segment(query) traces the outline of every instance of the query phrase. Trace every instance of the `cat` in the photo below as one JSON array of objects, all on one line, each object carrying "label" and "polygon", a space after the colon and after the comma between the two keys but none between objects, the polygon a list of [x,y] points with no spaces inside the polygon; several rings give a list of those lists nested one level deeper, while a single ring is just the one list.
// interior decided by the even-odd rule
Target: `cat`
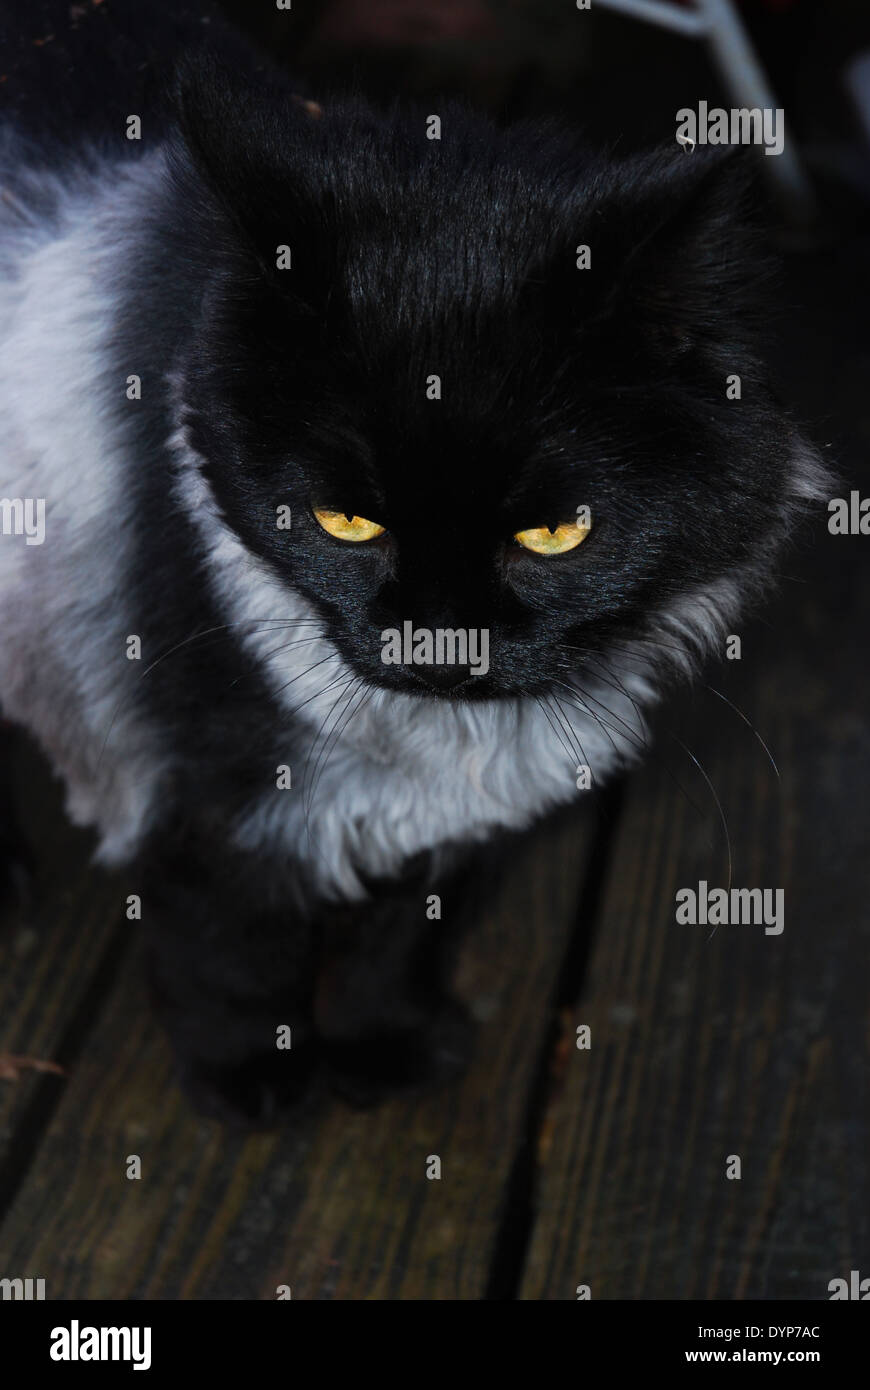
[{"label": "cat", "polygon": [[[324,1075],[348,1101],[371,1105],[394,1088],[454,1077],[472,1054],[472,1026],[449,990],[455,955],[506,845],[638,758],[649,711],[673,676],[688,676],[767,586],[783,543],[828,482],[816,452],[771,392],[761,350],[766,257],[746,210],[750,187],[743,157],[669,147],[618,157],[596,153],[555,120],[500,125],[456,101],[426,111],[399,104],[384,113],[357,93],[306,103],[285,75],[192,46],[171,83],[168,105],[141,110],[141,141],[106,98],[102,130],[83,120],[49,132],[11,109],[0,133],[0,497],[0,707],[37,738],[66,786],[69,818],[96,831],[99,862],[124,867],[130,893],[140,895],[154,1001],[173,1044],[180,1076],[197,1106],[227,1121],[271,1126]],[[26,501],[44,503],[44,538],[24,533]],[[474,665],[461,641],[485,632],[488,661]],[[384,659],[389,634],[402,634],[401,660]],[[448,660],[425,660],[437,633]]]}]

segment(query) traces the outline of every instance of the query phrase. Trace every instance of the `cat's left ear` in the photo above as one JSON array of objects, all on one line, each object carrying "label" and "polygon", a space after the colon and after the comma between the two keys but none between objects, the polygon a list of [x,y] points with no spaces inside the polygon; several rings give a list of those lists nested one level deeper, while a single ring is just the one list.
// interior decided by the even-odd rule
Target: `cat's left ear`
[{"label": "cat's left ear", "polygon": [[674,352],[686,351],[745,309],[748,322],[759,307],[758,287],[768,276],[770,265],[759,228],[756,153],[737,147],[699,147],[690,152],[676,145],[618,164],[600,181],[589,217],[589,240],[592,244],[590,291],[596,296],[600,314],[630,310],[655,336],[658,346]]},{"label": "cat's left ear", "polygon": [[175,156],[189,161],[236,232],[240,245],[256,258],[265,274],[275,272],[281,246],[288,246],[294,270],[293,287],[297,292],[308,278],[314,282],[325,251],[322,220],[307,184],[306,167],[313,162],[306,154],[319,109],[290,93],[284,81],[269,74],[237,73],[208,51],[182,61],[174,75],[169,97],[183,145]]}]

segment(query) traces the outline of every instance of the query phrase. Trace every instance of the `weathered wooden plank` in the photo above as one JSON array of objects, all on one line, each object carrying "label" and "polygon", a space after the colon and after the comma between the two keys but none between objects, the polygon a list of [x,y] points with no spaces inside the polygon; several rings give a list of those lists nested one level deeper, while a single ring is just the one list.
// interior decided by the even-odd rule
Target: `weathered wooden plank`
[{"label": "weathered wooden plank", "polygon": [[[289,1284],[296,1299],[479,1299],[486,1287],[511,1161],[521,1132],[529,1088],[549,1019],[547,1005],[570,929],[591,826],[572,819],[539,839],[510,874],[486,925],[466,951],[460,989],[482,1018],[477,1057],[465,1081],[452,1088],[359,1114],[332,1100],[281,1135],[237,1139],[192,1113],[171,1082],[167,1048],[145,1004],[141,971],[132,964],[110,1000],[80,1060],[26,1182],[0,1231],[0,1266],[40,1272],[50,1297],[125,1298],[273,1298],[278,1284]],[[134,1152],[142,1157],[142,1180],[126,1179],[126,1157]],[[441,1181],[426,1179],[426,1158],[436,1153],[442,1160]]]},{"label": "weathered wooden plank", "polygon": [[[590,970],[579,1003],[565,1018],[566,1056],[541,1135],[537,1214],[521,1296],[527,1299],[574,1299],[578,1284],[590,1285],[592,1298],[826,1298],[828,1281],[866,1263],[870,1223],[866,1158],[870,1145],[867,1074],[870,833],[865,809],[870,757],[861,653],[854,633],[866,630],[868,586],[860,581],[859,539],[825,537],[803,585],[784,596],[767,624],[744,633],[743,661],[710,679],[746,710],[774,750],[781,785],[749,730],[712,693],[699,692],[687,717],[665,720],[696,753],[718,791],[731,830],[735,886],[784,889],[785,929],[778,937],[752,925],[690,926],[675,922],[675,894],[679,888],[726,884],[727,867],[715,810],[698,815],[657,764],[634,785],[619,832]],[[679,753],[666,759],[697,802],[710,795]],[[592,1050],[577,1051],[571,1036],[581,1022],[592,1025]],[[727,1155],[741,1156],[742,1179],[726,1179]]]},{"label": "weathered wooden plank", "polygon": [[5,726],[1,729],[4,780],[11,783],[11,802],[33,856],[33,899],[23,908],[17,901],[8,901],[0,924],[0,1058],[7,1061],[0,1069],[0,1208],[44,1116],[67,1084],[61,1075],[37,1069],[35,1063],[67,1063],[74,1055],[82,1031],[86,1029],[95,993],[111,978],[116,958],[124,946],[119,885],[112,877],[89,868],[92,838],[71,828],[63,817],[59,785],[51,779],[47,766],[23,736]]}]

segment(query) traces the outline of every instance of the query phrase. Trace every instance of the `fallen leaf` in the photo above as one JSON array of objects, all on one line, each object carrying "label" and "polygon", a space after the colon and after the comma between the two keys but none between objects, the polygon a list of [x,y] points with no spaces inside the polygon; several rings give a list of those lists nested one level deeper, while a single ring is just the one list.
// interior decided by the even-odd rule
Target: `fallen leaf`
[{"label": "fallen leaf", "polygon": [[57,1063],[38,1058],[15,1055],[7,1053],[0,1053],[0,1080],[19,1081],[21,1070],[28,1069],[61,1075],[67,1075],[66,1070]]}]

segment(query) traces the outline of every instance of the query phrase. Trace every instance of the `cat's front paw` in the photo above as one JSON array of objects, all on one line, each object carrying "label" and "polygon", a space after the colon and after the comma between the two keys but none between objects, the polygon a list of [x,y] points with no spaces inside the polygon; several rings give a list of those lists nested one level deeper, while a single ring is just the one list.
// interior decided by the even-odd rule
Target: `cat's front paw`
[{"label": "cat's front paw", "polygon": [[473,1051],[475,1027],[466,1009],[454,1001],[448,1001],[441,1009],[418,1027],[324,1042],[323,1047],[331,1088],[353,1107],[366,1108],[378,1104],[395,1092],[454,1081],[465,1071]]},{"label": "cat's front paw", "polygon": [[238,1062],[229,1063],[189,1057],[179,1060],[179,1081],[195,1107],[204,1114],[234,1129],[257,1130],[274,1128],[310,1096],[316,1071],[315,1045],[313,1041],[291,1051],[257,1054]]}]

